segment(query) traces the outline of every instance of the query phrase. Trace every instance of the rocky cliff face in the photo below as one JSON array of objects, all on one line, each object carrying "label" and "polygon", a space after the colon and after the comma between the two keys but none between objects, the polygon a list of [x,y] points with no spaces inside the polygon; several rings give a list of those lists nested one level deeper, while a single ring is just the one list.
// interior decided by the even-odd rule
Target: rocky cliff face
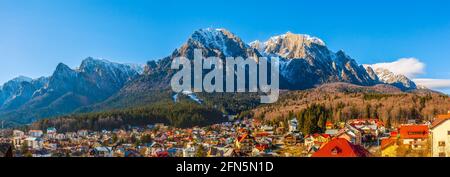
[{"label": "rocky cliff face", "polygon": [[34,80],[28,77],[20,76],[4,84],[0,89],[0,111],[15,109],[19,107],[24,104],[31,99],[34,94],[41,88],[45,86],[48,82],[48,78],[44,77],[39,78]]},{"label": "rocky cliff face", "polygon": [[405,76],[403,75],[396,74],[386,69],[382,68],[376,68],[374,71],[370,66],[366,65],[365,67],[368,72],[373,73],[370,75],[374,75],[371,77],[378,77],[380,81],[381,82],[387,84],[392,85],[399,88],[404,91],[413,90],[418,88],[416,84],[411,80]]},{"label": "rocky cliff face", "polygon": [[366,70],[353,59],[341,51],[335,53],[329,50],[325,44],[321,39],[307,35],[296,34],[289,32],[282,35],[272,37],[268,40],[264,42],[257,41],[250,43],[251,46],[267,56],[273,56],[280,57],[282,62],[281,74],[287,83],[281,84],[288,89],[300,89],[311,88],[324,83],[341,82],[346,82],[354,84],[367,86],[377,84],[378,82],[377,78],[372,78]]}]

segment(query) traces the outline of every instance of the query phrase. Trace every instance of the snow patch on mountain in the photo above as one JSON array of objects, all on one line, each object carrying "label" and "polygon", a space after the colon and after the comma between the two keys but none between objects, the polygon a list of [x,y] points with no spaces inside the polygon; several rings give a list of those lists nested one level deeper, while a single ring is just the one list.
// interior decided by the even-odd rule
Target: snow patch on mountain
[{"label": "snow patch on mountain", "polygon": [[[190,99],[199,104],[201,104],[204,102],[196,96],[193,92],[189,91],[182,91],[181,94],[188,96]],[[174,102],[178,102],[178,99],[179,93],[177,93],[173,95],[172,98]]]},{"label": "snow patch on mountain", "polygon": [[222,28],[213,29],[211,28],[207,28],[205,29],[201,29],[196,31],[191,37],[194,41],[198,41],[200,43],[204,45],[204,47],[209,48],[217,49],[221,51],[223,51],[225,56],[230,56],[226,43],[226,39],[231,37],[226,35],[228,34],[232,34],[226,30]]}]

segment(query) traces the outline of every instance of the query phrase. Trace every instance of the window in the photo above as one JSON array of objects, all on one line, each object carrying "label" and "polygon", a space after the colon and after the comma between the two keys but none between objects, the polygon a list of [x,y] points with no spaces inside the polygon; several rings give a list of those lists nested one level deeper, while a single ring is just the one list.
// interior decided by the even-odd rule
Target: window
[{"label": "window", "polygon": [[439,141],[438,144],[438,146],[442,147],[445,146],[445,141]]},{"label": "window", "polygon": [[422,131],[411,131],[413,132],[408,132],[408,135],[424,135],[428,132]]},{"label": "window", "polygon": [[446,157],[446,156],[445,152],[441,152],[440,154],[439,152],[439,157]]},{"label": "window", "polygon": [[332,155],[336,155],[342,152],[342,150],[338,147],[336,147],[332,149],[331,152]]},{"label": "window", "polygon": [[450,135],[450,131],[448,131],[448,135]]}]

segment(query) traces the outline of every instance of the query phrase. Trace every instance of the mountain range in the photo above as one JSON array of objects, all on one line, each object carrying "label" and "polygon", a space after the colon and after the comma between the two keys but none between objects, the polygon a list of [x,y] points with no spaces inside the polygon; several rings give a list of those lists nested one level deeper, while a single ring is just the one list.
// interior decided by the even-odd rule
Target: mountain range
[{"label": "mountain range", "polygon": [[66,65],[61,63],[57,65],[56,69],[50,77],[42,77],[38,79],[32,79],[21,76],[6,83],[0,88],[0,117],[16,123],[28,123],[41,118],[70,113],[83,106],[89,105],[103,101],[114,94],[119,90],[127,83],[137,77],[143,69],[137,69],[135,65],[130,65],[120,64],[98,59],[86,58],[77,69],[72,69]]},{"label": "mountain range", "polygon": [[182,56],[192,59],[194,54],[194,49],[201,49],[205,57],[215,56],[220,58],[241,56],[245,58],[250,57],[272,56],[279,57],[280,63],[280,87],[284,90],[303,90],[317,87],[324,84],[335,83],[347,83],[362,86],[374,86],[382,84],[391,85],[405,92],[413,91],[418,88],[414,82],[404,76],[395,74],[385,69],[374,69],[367,65],[362,65],[341,50],[336,52],[331,51],[321,39],[307,35],[288,33],[272,37],[263,42],[259,41],[247,43],[231,32],[225,29],[214,29],[208,28],[195,31],[183,45],[173,51],[171,55],[161,59],[148,61],[144,66],[128,64],[120,64],[100,59],[88,58],[82,61],[79,67],[73,69],[62,63],[58,64],[52,76],[33,79],[21,76],[5,83],[0,89],[0,119],[6,120],[10,125],[27,124],[39,119],[74,113],[87,112],[94,112],[111,109],[117,109],[154,103],[160,101],[170,101],[174,94],[170,89],[170,78],[176,71],[169,68],[173,58]]}]

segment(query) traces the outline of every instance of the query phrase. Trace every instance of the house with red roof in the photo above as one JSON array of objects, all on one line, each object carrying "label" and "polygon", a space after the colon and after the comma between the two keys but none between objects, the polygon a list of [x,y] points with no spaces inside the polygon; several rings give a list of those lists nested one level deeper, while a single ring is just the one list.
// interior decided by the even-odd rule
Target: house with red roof
[{"label": "house with red roof", "polygon": [[371,156],[369,152],[365,149],[362,146],[353,144],[345,139],[341,138],[335,138],[326,144],[312,155],[312,157],[369,157]]},{"label": "house with red roof", "polygon": [[431,126],[431,134],[432,156],[435,157],[450,157],[450,112],[449,110],[448,114],[438,115],[432,123]]},{"label": "house with red roof", "polygon": [[399,137],[401,140],[403,144],[409,144],[414,149],[422,148],[422,147],[428,139],[429,137],[429,129],[428,125],[411,125],[407,124],[409,125],[401,125],[399,128]]}]

